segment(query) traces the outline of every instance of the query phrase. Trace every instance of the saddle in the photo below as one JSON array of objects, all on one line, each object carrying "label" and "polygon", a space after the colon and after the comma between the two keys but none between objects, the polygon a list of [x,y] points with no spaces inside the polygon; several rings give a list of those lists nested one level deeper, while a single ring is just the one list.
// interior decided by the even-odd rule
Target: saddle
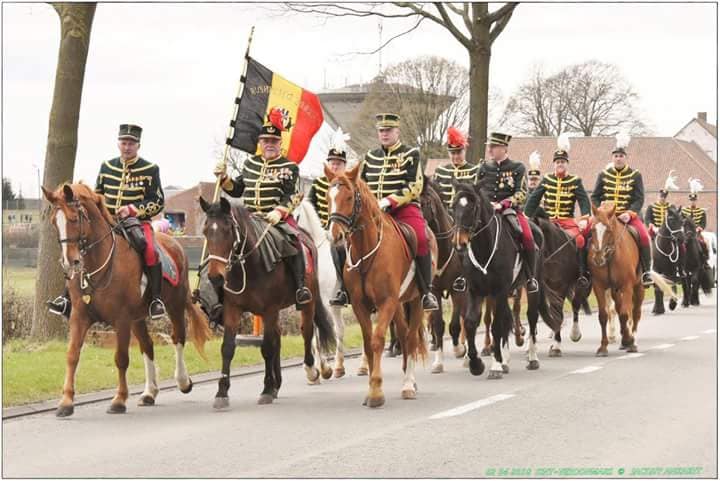
[{"label": "saddle", "polygon": [[409,261],[415,258],[417,251],[417,239],[415,235],[414,231],[411,226],[405,223],[397,221],[391,218],[393,226],[395,227],[396,231],[400,233],[405,242],[404,243],[405,252]]},{"label": "saddle", "polygon": [[[142,228],[141,221],[134,217],[129,217],[119,224],[121,232],[130,245],[140,257],[141,264],[145,267],[145,251],[148,247]],[[177,286],[179,282],[179,271],[174,260],[158,242],[154,235],[152,247],[158,255],[162,268],[163,278],[167,280],[173,287]]]},{"label": "saddle", "polygon": [[631,235],[635,242],[639,249],[640,245],[640,237],[638,232],[635,228],[630,225],[626,225],[628,233]]}]

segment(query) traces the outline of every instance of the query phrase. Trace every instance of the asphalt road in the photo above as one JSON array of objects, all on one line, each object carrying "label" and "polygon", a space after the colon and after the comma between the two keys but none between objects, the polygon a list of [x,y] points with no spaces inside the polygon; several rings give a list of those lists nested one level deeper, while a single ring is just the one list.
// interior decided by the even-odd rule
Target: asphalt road
[{"label": "asphalt road", "polygon": [[613,345],[608,359],[593,356],[600,340],[596,315],[582,317],[583,338],[579,343],[563,342],[563,358],[548,358],[547,327],[540,327],[540,371],[526,371],[522,348],[513,347],[509,373],[501,381],[471,376],[460,360],[446,354],[445,374],[430,374],[430,358],[417,372],[418,392],[416,400],[401,400],[401,368],[398,359],[384,359],[386,405],[374,411],[361,405],[367,389],[367,378],[354,376],[359,359],[347,360],[348,376],[308,387],[302,368],[286,369],[279,399],[272,405],[255,404],[263,382],[259,374],[232,380],[230,411],[216,412],[211,408],[216,384],[196,385],[192,393],[161,392],[156,407],[139,408],[132,397],[126,415],[106,415],[107,402],[77,407],[72,418],[59,420],[51,412],[3,421],[3,476],[16,477],[361,477],[608,476],[717,476],[717,325],[715,299],[702,298],[704,305],[653,318],[646,307],[638,336],[639,353],[628,355]]}]

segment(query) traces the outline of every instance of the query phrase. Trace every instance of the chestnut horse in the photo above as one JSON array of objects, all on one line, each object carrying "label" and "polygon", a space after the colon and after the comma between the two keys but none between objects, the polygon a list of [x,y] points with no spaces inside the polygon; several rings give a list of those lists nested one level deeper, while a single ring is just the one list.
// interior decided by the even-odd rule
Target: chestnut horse
[{"label": "chestnut horse", "polygon": [[[95,322],[104,321],[114,326],[117,337],[115,359],[119,380],[117,391],[107,413],[125,413],[128,394],[126,374],[129,363],[128,351],[131,331],[136,335],[145,363],[146,384],[138,404],[142,406],[154,405],[158,390],[153,344],[147,329],[148,302],[147,281],[144,277],[142,260],[121,232],[121,225],[114,220],[105,206],[104,197],[95,193],[88,185],[67,183],[53,192],[42,188],[45,197],[51,204],[50,222],[57,228],[62,249],[62,262],[67,281],[72,307],[69,323],[69,339],[66,374],[62,399],[56,412],[57,417],[71,416],[74,412],[75,376],[82,346],[89,327]],[[178,284],[174,287],[163,281],[162,298],[172,323],[172,341],[175,346],[176,360],[175,378],[179,389],[184,393],[189,393],[193,385],[185,366],[183,350],[186,338],[185,317],[189,319],[188,330],[198,352],[204,357],[204,343],[212,337],[207,320],[198,307],[192,303],[188,277],[188,259],[178,242],[166,234],[156,233],[156,241],[173,260],[177,268]]]},{"label": "chestnut horse", "polygon": [[[614,202],[604,201],[598,209],[593,205],[592,235],[588,258],[588,263],[591,273],[593,291],[598,303],[598,313],[602,336],[601,343],[595,355],[604,357],[608,355],[607,321],[608,317],[606,293],[609,289],[619,318],[621,331],[621,346],[629,352],[637,352],[636,335],[641,315],[641,308],[645,293],[640,271],[638,267],[639,249],[627,226],[618,220],[615,213],[616,209]],[[669,296],[673,296],[672,290],[660,274],[650,271],[653,282]],[[632,325],[628,323],[632,316]]]},{"label": "chestnut horse", "polygon": [[[230,367],[236,348],[235,339],[243,312],[250,312],[261,316],[263,324],[263,336],[261,352],[265,362],[264,387],[257,404],[270,404],[277,398],[281,383],[281,336],[279,320],[279,310],[295,304],[295,284],[288,266],[284,261],[276,265],[271,272],[267,272],[260,251],[264,235],[257,235],[250,212],[242,205],[231,206],[228,200],[221,196],[219,202],[211,204],[200,196],[199,202],[206,215],[203,233],[207,240],[208,252],[208,277],[222,297],[224,334],[221,350],[222,358],[222,369],[214,404],[215,409],[229,408]],[[307,379],[310,384],[319,384],[320,371],[315,365],[313,350],[314,321],[319,333],[319,345],[325,353],[334,342],[333,329],[319,293],[317,274],[317,252],[309,236],[302,234],[307,237],[305,244],[312,254],[311,269],[306,269],[306,284],[312,293],[313,301],[301,306],[301,329],[304,342],[304,362]],[[265,223],[264,233],[268,232],[269,224]]]},{"label": "chestnut horse", "polygon": [[[347,261],[343,271],[345,284],[350,296],[353,310],[361,326],[364,348],[370,372],[368,394],[363,404],[373,408],[384,405],[385,399],[382,388],[382,373],[381,364],[386,335],[390,322],[394,321],[403,356],[404,381],[401,394],[403,399],[412,399],[416,398],[415,365],[418,355],[424,358],[426,354],[421,294],[414,281],[415,271],[414,255],[410,253],[405,241],[394,220],[379,209],[377,200],[359,176],[359,165],[338,177],[325,166],[325,173],[330,183],[327,196],[330,209],[331,234],[335,245],[344,243],[347,250]],[[427,231],[433,259],[437,259],[437,246],[431,231]],[[376,311],[374,333],[371,316]]]}]

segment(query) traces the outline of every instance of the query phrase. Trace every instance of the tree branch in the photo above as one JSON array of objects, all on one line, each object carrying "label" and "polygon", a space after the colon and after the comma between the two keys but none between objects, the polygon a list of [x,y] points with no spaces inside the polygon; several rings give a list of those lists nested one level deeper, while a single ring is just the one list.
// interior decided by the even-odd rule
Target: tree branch
[{"label": "tree branch", "polygon": [[495,24],[492,28],[489,34],[490,40],[490,44],[492,45],[497,37],[500,35],[507,25],[513,13],[515,8],[519,4],[515,3],[511,4],[506,4],[505,6],[489,15],[490,18],[495,14],[499,12],[507,7],[511,7],[505,11],[505,13]]},{"label": "tree branch", "polygon": [[284,3],[285,7],[289,10],[298,13],[304,13],[317,14],[335,17],[342,17],[346,16],[359,17],[379,16],[385,18],[408,18],[417,14],[413,12],[401,13],[385,13],[376,10],[377,4],[370,4],[370,8],[366,9],[358,9],[349,7],[344,4],[320,3]]},{"label": "tree branch", "polygon": [[500,21],[502,17],[508,14],[512,14],[513,10],[516,8],[519,3],[517,2],[511,2],[506,4],[497,10],[488,14],[486,18],[487,23],[490,24]]},{"label": "tree branch", "polygon": [[348,55],[372,55],[377,53],[388,45],[394,40],[411,32],[418,28],[420,25],[426,18],[420,15],[416,24],[407,30],[396,35],[390,38],[385,42],[377,48],[371,51],[361,52],[349,52]]},{"label": "tree branch", "polygon": [[452,20],[449,16],[445,7],[443,3],[437,2],[432,3],[436,8],[441,16],[443,20],[443,25],[455,36],[457,40],[467,48],[470,49],[472,45],[471,39],[467,37],[457,28]]},{"label": "tree branch", "polygon": [[443,18],[441,18],[426,11],[416,3],[406,2],[393,2],[393,4],[399,7],[409,9],[417,15],[421,15],[446,28],[461,44],[467,48],[471,48],[471,41],[458,30],[449,18],[446,11],[440,3],[433,3]]}]

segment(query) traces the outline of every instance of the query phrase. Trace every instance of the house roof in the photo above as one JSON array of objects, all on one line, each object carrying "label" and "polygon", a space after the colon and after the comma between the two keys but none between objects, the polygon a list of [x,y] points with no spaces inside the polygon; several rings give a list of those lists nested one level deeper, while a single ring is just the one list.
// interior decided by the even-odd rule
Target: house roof
[{"label": "house roof", "polygon": [[676,137],[687,127],[694,122],[696,122],[703,128],[710,133],[713,137],[717,138],[717,126],[706,121],[700,118],[696,117],[687,122],[675,135]]}]

